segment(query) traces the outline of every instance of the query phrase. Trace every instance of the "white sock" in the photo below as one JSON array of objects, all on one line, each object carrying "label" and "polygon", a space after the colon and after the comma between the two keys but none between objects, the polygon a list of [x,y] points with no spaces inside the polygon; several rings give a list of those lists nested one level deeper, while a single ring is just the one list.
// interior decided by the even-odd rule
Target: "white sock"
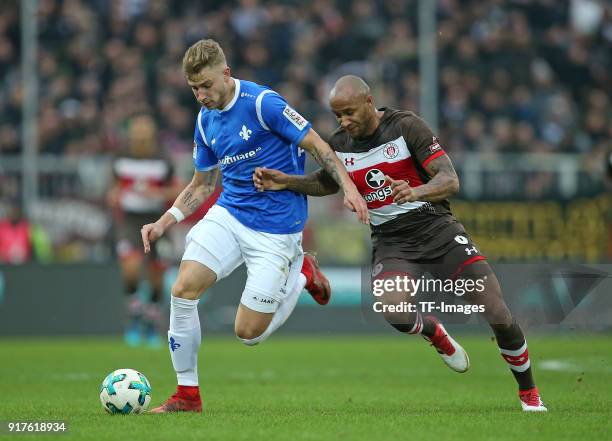
[{"label": "white sock", "polygon": [[246,339],[240,339],[246,344],[251,346],[259,343],[265,340],[283,324],[284,324],[295,308],[301,293],[306,283],[306,278],[301,272],[289,294],[281,304],[273,316],[270,323],[264,332],[259,336],[253,339],[248,340]]},{"label": "white sock", "polygon": [[174,368],[177,373],[178,384],[185,386],[198,386],[197,362],[198,352],[201,341],[201,330],[197,306],[199,300],[190,300],[171,296],[170,328],[168,332],[168,339],[170,352]]}]

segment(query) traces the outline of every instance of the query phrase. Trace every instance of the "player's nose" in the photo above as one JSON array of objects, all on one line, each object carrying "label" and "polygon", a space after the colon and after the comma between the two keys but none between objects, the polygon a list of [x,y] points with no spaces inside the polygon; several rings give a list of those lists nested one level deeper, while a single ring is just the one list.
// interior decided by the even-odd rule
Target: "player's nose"
[{"label": "player's nose", "polygon": [[199,101],[200,100],[204,99],[204,92],[202,88],[197,88],[195,92],[196,97]]}]

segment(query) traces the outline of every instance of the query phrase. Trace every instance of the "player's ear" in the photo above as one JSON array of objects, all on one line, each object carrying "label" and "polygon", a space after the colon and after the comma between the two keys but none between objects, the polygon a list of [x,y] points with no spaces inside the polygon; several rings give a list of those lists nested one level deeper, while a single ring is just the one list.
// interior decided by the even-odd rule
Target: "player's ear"
[{"label": "player's ear", "polygon": [[225,66],[223,73],[225,77],[230,77],[231,75],[231,68],[229,66]]}]

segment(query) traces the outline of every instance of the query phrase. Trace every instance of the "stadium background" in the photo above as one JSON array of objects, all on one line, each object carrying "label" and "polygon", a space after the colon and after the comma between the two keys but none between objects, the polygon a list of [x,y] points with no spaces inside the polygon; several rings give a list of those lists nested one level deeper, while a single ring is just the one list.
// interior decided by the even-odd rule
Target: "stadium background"
[{"label": "stadium background", "polygon": [[[151,115],[155,124],[148,140],[171,158],[182,180],[190,179],[193,124],[197,106],[179,69],[185,47],[203,37],[215,38],[224,49],[234,76],[267,84],[282,94],[324,135],[332,131],[336,123],[325,102],[334,79],[349,73],[363,76],[370,83],[377,105],[416,110],[436,128],[443,146],[452,158],[462,183],[460,195],[452,200],[453,211],[491,261],[505,265],[506,278],[520,278],[511,265],[574,264],[588,267],[595,264],[607,275],[612,254],[611,206],[612,130],[612,7],[603,0],[502,0],[368,0],[302,1],[39,0],[34,20],[21,21],[20,11],[33,1],[2,0],[0,22],[0,236],[10,234],[5,220],[17,214],[29,227],[30,239],[21,251],[7,253],[0,240],[0,340],[7,349],[19,344],[16,335],[121,334],[123,298],[114,248],[112,217],[106,204],[112,158],[130,143],[131,121],[136,115]],[[310,219],[305,233],[304,248],[315,250],[337,291],[329,309],[316,308],[306,297],[279,335],[294,332],[336,334],[375,333],[381,342],[393,332],[380,323],[367,323],[361,311],[359,289],[361,266],[369,262],[369,232],[343,208],[340,197],[310,198]],[[230,332],[244,274],[240,273],[215,288],[200,305],[205,332]],[[177,265],[188,225],[182,225],[171,233],[160,251]],[[29,47],[22,35],[33,32],[38,46],[32,76],[26,70]],[[582,322],[583,331],[610,331],[609,314],[596,323]],[[533,327],[529,332],[546,331],[563,340],[569,326]],[[426,9],[433,10],[432,33],[418,31],[427,24]],[[175,267],[165,275],[170,287]],[[34,125],[23,116],[35,112]],[[308,170],[317,168],[309,157]],[[434,78],[423,78],[433,68]]]}]

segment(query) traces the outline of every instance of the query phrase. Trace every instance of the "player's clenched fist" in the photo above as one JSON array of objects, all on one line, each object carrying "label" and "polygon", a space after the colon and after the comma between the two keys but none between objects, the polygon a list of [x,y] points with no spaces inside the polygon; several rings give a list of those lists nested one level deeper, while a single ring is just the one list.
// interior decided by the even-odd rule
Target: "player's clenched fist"
[{"label": "player's clenched fist", "polygon": [[271,190],[285,190],[287,187],[288,175],[280,171],[263,167],[256,167],[253,176],[254,185],[258,191]]},{"label": "player's clenched fist", "polygon": [[160,225],[156,223],[153,223],[144,225],[141,229],[141,234],[145,253],[150,253],[150,243],[156,241],[162,236],[164,232],[164,228]]},{"label": "player's clenched fist", "polygon": [[395,203],[402,204],[408,202],[413,202],[418,200],[418,196],[416,193],[414,188],[409,185],[408,181],[404,180],[395,180],[385,174],[386,181],[390,183],[392,190],[391,196],[393,197]]}]

